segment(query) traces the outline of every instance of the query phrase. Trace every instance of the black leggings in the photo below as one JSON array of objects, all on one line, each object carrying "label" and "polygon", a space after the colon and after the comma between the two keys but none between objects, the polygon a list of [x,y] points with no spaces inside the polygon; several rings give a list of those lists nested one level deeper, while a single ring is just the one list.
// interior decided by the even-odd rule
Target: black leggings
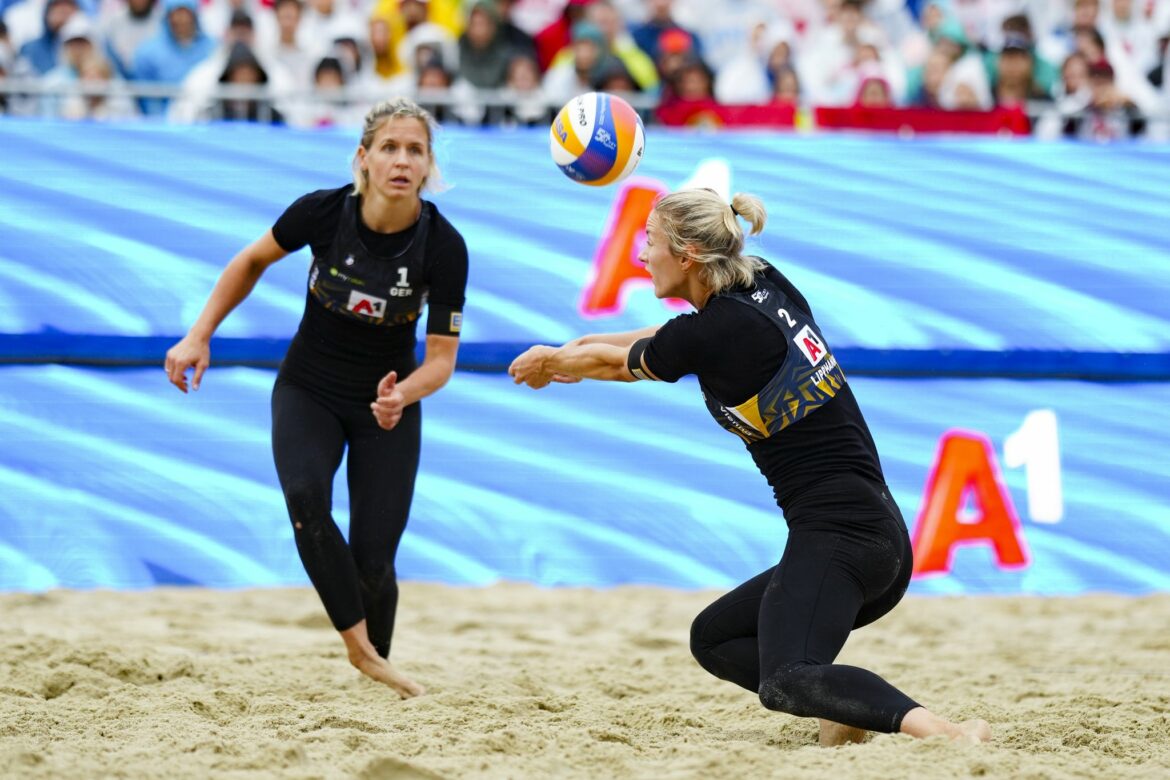
[{"label": "black leggings", "polygon": [[780,563],[743,584],[702,610],[691,627],[691,651],[701,666],[712,674],[757,693],[766,708],[805,717],[818,717],[854,727],[881,732],[897,732],[906,713],[919,705],[878,676],[861,668],[833,663],[852,630],[871,623],[890,611],[904,595],[912,572],[912,548],[900,513],[830,529],[818,522],[793,524]]},{"label": "black leggings", "polygon": [[[399,425],[389,432],[378,427],[368,404],[326,400],[295,385],[278,381],[272,393],[273,449],[276,468],[285,497],[299,555],[335,629],[342,632],[366,618],[369,639],[383,658],[389,655],[398,598],[394,558],[407,521],[419,462],[421,411],[419,403],[406,407]],[[349,545],[332,518],[332,485],[347,444],[349,449],[347,475],[350,503]]]}]

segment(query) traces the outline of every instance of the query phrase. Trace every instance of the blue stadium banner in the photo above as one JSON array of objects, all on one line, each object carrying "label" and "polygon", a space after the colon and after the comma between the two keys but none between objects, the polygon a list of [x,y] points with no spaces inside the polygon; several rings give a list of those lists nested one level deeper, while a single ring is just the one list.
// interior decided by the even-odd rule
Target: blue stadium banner
[{"label": "blue stadium banner", "polygon": [[[589,382],[537,391],[514,386],[506,375],[461,372],[437,395],[425,401],[422,471],[397,567],[402,577],[481,585],[501,578],[559,585],[646,583],[684,587],[727,587],[774,564],[784,546],[785,526],[767,485],[740,441],[711,422],[694,382],[615,384]],[[0,366],[0,491],[0,588],[131,587],[178,583],[233,586],[305,583],[271,460],[268,404],[274,373],[259,368],[211,368],[199,392],[184,397],[167,383],[162,369],[109,369],[57,366]],[[1170,383],[1114,384],[1069,381],[852,379],[852,384],[878,444],[887,480],[918,542],[918,560],[942,561],[911,585],[919,593],[1138,593],[1170,589],[1169,459],[1156,456],[1170,449]],[[343,471],[336,483],[335,518],[345,528],[348,502]],[[947,441],[968,447],[945,459]],[[936,478],[947,468],[949,491]]]},{"label": "blue stadium banner", "polygon": [[[1104,146],[1016,141],[672,132],[652,128],[639,174],[619,187],[587,188],[566,180],[549,158],[546,132],[450,129],[437,142],[448,189],[433,199],[468,240],[472,266],[460,355],[462,366],[498,370],[527,345],[660,322],[682,310],[653,297],[637,256],[646,212],[659,193],[691,184],[758,194],[770,210],[768,228],[748,246],[780,267],[804,291],[873,428],[891,489],[913,531],[919,593],[1137,593],[1170,589],[1170,460],[1170,305],[1170,147],[1130,144]],[[72,125],[0,119],[0,547],[0,589],[191,584],[238,586],[305,583],[271,462],[268,405],[274,371],[303,310],[309,257],[302,251],[274,266],[213,342],[213,366],[200,392],[184,397],[164,380],[161,354],[193,322],[226,261],[304,192],[345,184],[357,131],[297,132],[279,128]],[[694,384],[576,385],[532,393],[500,374],[461,372],[426,406],[422,473],[398,568],[403,577],[476,584],[507,578],[550,584],[727,587],[775,563],[785,539],[784,522],[742,445],[709,421]],[[349,503],[343,477],[337,484],[335,516],[344,527]]]},{"label": "blue stadium banner", "polygon": [[[646,209],[656,193],[691,184],[758,194],[770,210],[768,228],[748,246],[780,267],[807,296],[835,348],[864,350],[862,364],[891,373],[960,373],[961,363],[1012,376],[1042,366],[1043,373],[1138,379],[1170,376],[1169,237],[1163,223],[1170,210],[1170,146],[1097,146],[1029,141],[879,138],[738,133],[706,134],[652,129],[637,177],[619,187],[589,188],[568,181],[551,162],[543,130],[449,130],[438,138],[438,156],[450,189],[433,199],[469,240],[472,268],[463,338],[471,359],[492,362],[477,345],[560,342],[587,330],[635,328],[677,311],[654,298],[636,256]],[[345,185],[357,131],[298,132],[268,127],[78,126],[0,120],[0,280],[0,360],[71,349],[137,360],[189,327],[228,258],[269,227],[293,200],[311,190]],[[219,332],[243,360],[272,361],[273,343],[291,337],[303,307],[308,250],[279,263]]]}]

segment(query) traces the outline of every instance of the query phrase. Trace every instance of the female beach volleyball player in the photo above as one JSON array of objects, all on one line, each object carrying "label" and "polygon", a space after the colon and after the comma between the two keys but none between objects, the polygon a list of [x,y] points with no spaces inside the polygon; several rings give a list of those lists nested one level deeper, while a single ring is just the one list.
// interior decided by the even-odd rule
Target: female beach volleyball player
[{"label": "female beach volleyball player", "polygon": [[869,670],[833,663],[852,629],[871,623],[891,610],[906,592],[912,569],[912,551],[904,521],[885,484],[876,447],[840,366],[824,341],[806,300],[780,272],[759,258],[742,255],[744,237],[737,216],[750,223],[752,235],[762,231],[766,214],[762,203],[752,195],[736,194],[730,206],[711,190],[685,190],[660,199],[647,221],[646,244],[639,257],[651,273],[655,296],[683,298],[697,309],[658,326],[620,334],[584,336],[559,348],[537,345],[515,359],[509,370],[515,381],[534,388],[585,378],[616,381],[655,380],[674,382],[688,374],[697,375],[708,410],[722,427],[741,438],[772,488],[789,527],[788,542],[779,563],[724,595],[701,612],[691,629],[691,650],[699,664],[710,673],[757,693],[767,709],[821,719],[821,744],[860,740],[868,730],[986,741],[991,733],[984,720],[955,724],[933,714]]},{"label": "female beach volleyball player", "polygon": [[[408,99],[400,98],[376,105],[365,117],[360,144],[353,159],[353,185],[309,193],[292,204],[268,231],[230,261],[190,333],[168,351],[165,364],[170,381],[186,393],[188,368],[194,368],[192,387],[196,390],[210,361],[209,340],[223,319],[247,296],[268,266],[307,244],[313,253],[305,312],[277,376],[272,396],[273,452],[301,560],[347,650],[350,662],[365,674],[409,698],[425,690],[388,663],[398,597],[394,559],[408,517],[419,460],[421,421],[419,400],[441,389],[454,371],[468,268],[467,248],[461,235],[420,192],[439,179],[433,151],[434,121],[427,112]],[[332,483],[347,445],[351,510],[348,546],[331,515]],[[420,366],[415,361],[416,323],[425,298],[429,306],[425,358]]]}]

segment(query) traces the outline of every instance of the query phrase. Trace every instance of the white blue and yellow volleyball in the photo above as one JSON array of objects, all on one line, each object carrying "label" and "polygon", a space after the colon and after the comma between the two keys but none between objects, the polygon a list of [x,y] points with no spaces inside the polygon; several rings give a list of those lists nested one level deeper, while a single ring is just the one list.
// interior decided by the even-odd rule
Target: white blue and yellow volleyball
[{"label": "white blue and yellow volleyball", "polygon": [[621,181],[633,172],[641,160],[644,152],[645,136],[642,120],[628,102],[615,95],[602,92],[589,92],[573,98],[558,113],[550,129],[550,146],[553,159],[565,175],[577,182],[593,186],[601,186]]}]

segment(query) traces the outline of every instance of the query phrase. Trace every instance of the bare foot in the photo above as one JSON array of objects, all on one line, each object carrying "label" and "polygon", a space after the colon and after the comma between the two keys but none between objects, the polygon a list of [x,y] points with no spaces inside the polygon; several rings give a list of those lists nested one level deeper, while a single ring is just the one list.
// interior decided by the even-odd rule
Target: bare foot
[{"label": "bare foot", "polygon": [[339,633],[346,645],[348,658],[351,664],[365,675],[378,682],[385,684],[394,690],[404,699],[415,697],[425,693],[425,688],[407,677],[393,667],[388,660],[380,657],[368,637],[365,619],[350,628]]},{"label": "bare foot", "polygon": [[416,697],[425,693],[425,688],[407,677],[392,666],[390,662],[375,655],[373,657],[365,656],[351,661],[355,667],[365,675],[392,688],[404,699]]},{"label": "bare foot", "polygon": [[823,719],[819,719],[820,726],[819,741],[820,746],[827,747],[833,747],[847,744],[864,743],[869,737],[869,732],[863,729],[846,726],[842,724]]},{"label": "bare foot", "polygon": [[990,741],[991,731],[988,722],[978,719],[968,720],[958,724],[952,723],[922,707],[917,707],[906,714],[902,720],[901,732],[920,738],[942,735],[954,740],[971,744],[978,744]]},{"label": "bare foot", "polygon": [[960,733],[951,738],[955,741],[959,741],[974,744],[989,742],[992,736],[989,724],[985,721],[981,719],[972,719],[960,723],[957,727]]}]

